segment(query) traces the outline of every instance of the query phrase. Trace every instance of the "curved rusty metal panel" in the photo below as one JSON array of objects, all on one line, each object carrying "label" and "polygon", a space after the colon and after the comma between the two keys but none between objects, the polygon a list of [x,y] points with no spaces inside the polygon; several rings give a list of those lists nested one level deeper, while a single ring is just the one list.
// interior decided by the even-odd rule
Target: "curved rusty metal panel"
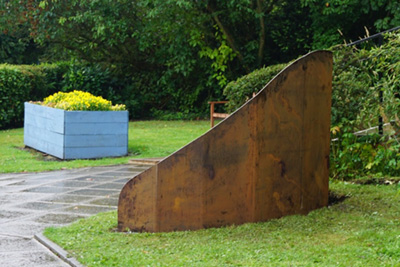
[{"label": "curved rusty metal panel", "polygon": [[332,54],[326,51],[317,51],[304,56],[287,67],[271,81],[252,99],[218,125],[199,138],[176,152],[148,170],[130,180],[121,191],[118,209],[118,228],[122,231],[126,229],[137,231],[162,232],[180,230],[190,230],[251,222],[257,222],[292,214],[305,214],[314,209],[326,206],[328,202],[328,183],[332,66]]}]

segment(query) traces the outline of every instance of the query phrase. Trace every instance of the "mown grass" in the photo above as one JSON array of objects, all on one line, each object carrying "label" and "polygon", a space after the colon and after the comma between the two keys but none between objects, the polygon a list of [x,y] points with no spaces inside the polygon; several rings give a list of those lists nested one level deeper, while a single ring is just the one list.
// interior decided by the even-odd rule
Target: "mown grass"
[{"label": "mown grass", "polygon": [[34,172],[85,167],[92,166],[101,166],[128,163],[129,159],[136,158],[141,158],[164,157],[172,153],[178,149],[201,135],[209,129],[209,121],[138,121],[129,123],[129,137],[128,148],[129,154],[127,157],[111,158],[107,158],[92,160],[75,160],[65,161],[57,160],[51,157],[45,156],[37,151],[24,149],[23,136],[23,129],[4,130],[0,132],[0,173],[21,172]]},{"label": "mown grass", "polygon": [[67,227],[46,229],[45,235],[67,250],[82,263],[88,266],[400,266],[400,184],[397,182],[391,185],[363,185],[340,182],[331,182],[330,187],[334,194],[348,197],[344,201],[328,207],[313,211],[306,216],[290,216],[261,223],[253,223],[216,229],[166,233],[121,233],[113,231],[117,224],[117,212],[103,213],[90,218],[81,220]]}]

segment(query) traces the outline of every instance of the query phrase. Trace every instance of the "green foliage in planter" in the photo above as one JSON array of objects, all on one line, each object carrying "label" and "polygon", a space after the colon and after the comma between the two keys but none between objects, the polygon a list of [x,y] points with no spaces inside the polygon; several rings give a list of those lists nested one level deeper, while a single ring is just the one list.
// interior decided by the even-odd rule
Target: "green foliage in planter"
[{"label": "green foliage in planter", "polygon": [[41,104],[51,107],[71,111],[117,111],[126,110],[125,105],[112,105],[112,102],[101,97],[93,95],[87,92],[79,91],[75,90],[67,93],[63,92],[59,92],[44,99],[44,100]]}]

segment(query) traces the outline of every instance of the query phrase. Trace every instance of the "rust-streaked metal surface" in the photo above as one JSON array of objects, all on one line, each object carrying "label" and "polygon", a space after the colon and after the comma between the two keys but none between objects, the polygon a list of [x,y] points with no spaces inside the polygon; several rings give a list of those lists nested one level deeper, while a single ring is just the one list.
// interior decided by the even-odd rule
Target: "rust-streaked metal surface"
[{"label": "rust-streaked metal surface", "polygon": [[164,232],[179,230],[190,230],[251,222],[257,222],[292,214],[304,214],[328,204],[328,183],[332,64],[332,54],[326,51],[315,51],[301,58],[286,68],[263,88],[257,95],[225,120],[202,136],[128,182],[121,191],[118,209],[118,228],[122,231],[128,229],[135,231]]}]

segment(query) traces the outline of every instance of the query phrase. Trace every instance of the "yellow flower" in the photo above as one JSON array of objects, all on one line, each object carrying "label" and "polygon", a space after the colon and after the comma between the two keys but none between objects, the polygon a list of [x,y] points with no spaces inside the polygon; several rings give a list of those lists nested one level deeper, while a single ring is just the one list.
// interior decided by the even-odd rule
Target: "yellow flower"
[{"label": "yellow flower", "polygon": [[67,110],[86,110],[109,111],[111,110],[116,111],[126,110],[126,106],[121,104],[113,106],[111,101],[109,101],[101,97],[95,96],[87,92],[79,91],[75,90],[75,91],[67,93],[61,92],[56,93],[44,99],[43,104],[50,107]]}]

